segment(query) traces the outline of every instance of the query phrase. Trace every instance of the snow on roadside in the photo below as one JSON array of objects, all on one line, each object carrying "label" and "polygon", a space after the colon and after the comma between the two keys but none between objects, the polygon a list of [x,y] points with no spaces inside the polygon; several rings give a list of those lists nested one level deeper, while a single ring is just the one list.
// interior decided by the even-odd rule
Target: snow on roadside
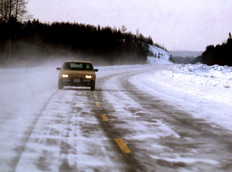
[{"label": "snow on roadside", "polygon": [[173,66],[170,69],[173,71],[181,73],[191,74],[195,74],[195,75],[208,77],[215,78],[219,78],[232,79],[232,67],[226,66],[222,66],[216,65],[210,66],[203,64],[199,63],[197,64],[193,64],[195,65],[189,64],[181,64]]},{"label": "snow on roadside", "polygon": [[[215,65],[213,66],[208,66],[204,64],[199,63],[194,65],[190,64],[184,64],[172,65],[166,70],[162,70],[159,72],[154,74],[150,74],[150,77],[146,78],[149,80],[152,80],[168,87],[174,90],[179,91],[193,95],[200,96],[215,101],[227,104],[232,105],[232,94],[230,94],[232,89],[232,67]],[[152,65],[163,64],[173,64],[169,60],[170,54],[167,52],[155,46],[150,46],[150,51],[155,55],[151,57],[148,57],[147,62]],[[158,56],[160,58],[154,58]]]},{"label": "snow on roadside", "polygon": [[25,134],[32,125],[37,119],[44,106],[48,100],[57,89],[57,72],[54,67],[47,66],[42,67],[30,68],[8,68],[0,69],[1,74],[0,78],[1,82],[0,87],[0,128],[0,138],[1,142],[0,159],[0,171],[10,171],[11,165],[9,164],[10,160],[17,154],[17,151],[12,151],[19,147],[21,143],[25,139]]},{"label": "snow on roadside", "polygon": [[231,130],[232,130],[232,124],[231,126],[232,116],[231,114],[232,110],[232,82],[231,78],[224,79],[216,77],[212,78],[201,74],[197,75],[193,73],[182,73],[178,71],[178,65],[172,65],[170,66],[166,66],[155,68],[153,72],[145,73],[140,74],[130,78],[130,82],[134,85],[140,89],[153,96],[158,97],[165,102],[174,106],[178,109],[184,110],[192,115],[193,117],[203,119],[210,123],[216,124],[215,127],[218,126]]},{"label": "snow on roadside", "polygon": [[[167,70],[160,71],[158,76],[156,74],[152,74],[150,78],[152,80],[156,80],[155,82],[157,82],[177,91],[205,98],[209,100],[209,101],[213,101],[230,105],[232,105],[232,68],[227,66],[217,66],[219,65],[212,66],[208,66],[203,64],[187,65],[174,65],[170,66]],[[158,81],[157,77],[159,77]]]},{"label": "snow on roadside", "polygon": [[158,59],[154,57],[160,54],[163,50],[153,46],[149,47],[153,54],[155,55],[147,59],[148,64],[154,65],[154,71],[137,75],[131,78],[130,82],[140,89],[154,96],[158,97],[164,101],[190,113],[197,118],[201,118],[232,131],[232,126],[230,121],[232,121],[232,73],[232,67],[226,66],[220,66],[216,65],[212,66],[208,66],[204,64],[173,64],[169,62],[169,55],[166,51],[166,55],[162,56]]},{"label": "snow on roadside", "polygon": [[[232,67],[226,66],[220,66],[216,65],[212,66],[208,66],[204,64],[174,64],[162,67],[162,65],[171,64],[168,59],[168,54],[165,55],[167,56],[163,56],[159,59],[152,57],[148,57],[148,63],[154,65],[154,72],[151,72],[135,76],[129,80],[130,82],[139,88],[152,95],[158,96],[165,101],[189,112],[197,118],[202,118],[228,129],[232,130],[232,127],[230,122],[232,119],[231,111],[232,113]],[[150,47],[150,49],[157,57],[157,53],[160,54],[160,50],[156,47]],[[139,78],[143,78],[142,80]]]},{"label": "snow on roadside", "polygon": [[153,56],[148,56],[147,59],[147,63],[150,64],[154,65],[155,64],[171,64],[173,63],[169,61],[170,55],[170,53],[160,48],[153,45],[150,45],[149,49],[153,54]]}]

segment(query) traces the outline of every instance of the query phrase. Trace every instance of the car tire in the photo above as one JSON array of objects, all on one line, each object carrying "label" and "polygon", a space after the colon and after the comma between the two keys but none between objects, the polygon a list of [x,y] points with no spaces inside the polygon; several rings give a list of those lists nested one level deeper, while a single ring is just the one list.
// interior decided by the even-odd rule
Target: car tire
[{"label": "car tire", "polygon": [[62,81],[60,79],[58,82],[58,89],[63,89],[64,86],[63,85]]},{"label": "car tire", "polygon": [[91,85],[91,89],[92,91],[95,90],[95,81],[93,81]]}]

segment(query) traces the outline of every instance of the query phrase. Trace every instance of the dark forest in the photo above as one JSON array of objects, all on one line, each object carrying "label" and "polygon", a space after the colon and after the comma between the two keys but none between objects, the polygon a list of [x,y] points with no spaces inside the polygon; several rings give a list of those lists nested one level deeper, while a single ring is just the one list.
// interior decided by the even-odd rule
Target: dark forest
[{"label": "dark forest", "polygon": [[211,45],[207,46],[206,50],[203,53],[201,59],[202,57],[202,63],[209,65],[213,65],[216,64],[221,65],[225,65],[232,66],[232,39],[230,38],[228,38],[226,42],[220,45],[216,45],[216,46]]},{"label": "dark forest", "polygon": [[185,63],[185,64],[189,63],[193,64],[197,63],[201,63],[209,65],[218,65],[225,66],[223,65],[232,66],[232,39],[230,36],[225,42],[220,45],[215,45],[217,46],[211,45],[207,46],[205,51],[199,56],[195,58],[187,57],[181,57],[183,58],[177,57],[170,57],[170,60],[175,63]]},{"label": "dark forest", "polygon": [[0,63],[3,64],[9,61],[20,61],[29,60],[38,61],[45,60],[48,58],[68,57],[73,56],[73,58],[83,58],[87,57],[94,61],[103,60],[108,64],[123,63],[145,63],[146,59],[149,54],[149,45],[153,44],[153,40],[149,37],[147,38],[140,34],[135,35],[122,29],[115,29],[108,27],[95,26],[75,23],[61,23],[57,22],[49,24],[40,22],[36,20],[24,22],[19,22],[13,19],[5,23],[4,21],[0,22]]}]

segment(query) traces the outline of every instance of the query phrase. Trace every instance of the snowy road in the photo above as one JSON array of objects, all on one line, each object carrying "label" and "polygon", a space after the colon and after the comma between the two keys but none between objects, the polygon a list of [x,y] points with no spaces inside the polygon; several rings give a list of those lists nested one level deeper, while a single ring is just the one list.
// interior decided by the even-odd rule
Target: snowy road
[{"label": "snowy road", "polygon": [[[232,143],[231,132],[209,123],[206,120],[193,118],[189,112],[183,110],[174,103],[170,104],[158,97],[154,96],[154,90],[147,88],[145,90],[152,90],[152,94],[149,94],[143,90],[138,88],[135,80],[144,83],[140,77],[141,73],[150,73],[161,70],[166,67],[158,67],[137,69],[134,71],[110,76],[100,79],[100,88],[98,94],[99,100],[103,110],[108,114],[110,121],[108,125],[122,137],[132,150],[132,155],[145,171],[220,171],[230,171],[232,168],[231,158],[232,160]],[[152,84],[147,84],[148,88]],[[187,102],[184,106],[188,106]]]},{"label": "snowy road", "polygon": [[[38,100],[39,104],[44,101],[44,105],[37,110],[31,115],[31,111],[22,119],[15,115],[5,117],[1,115],[1,130],[0,137],[2,141],[0,144],[2,149],[0,155],[0,171],[7,172],[15,171],[19,172],[34,171],[131,171],[232,171],[232,137],[231,130],[209,120],[203,114],[211,111],[207,109],[224,108],[229,112],[232,106],[211,103],[203,98],[199,100],[186,94],[178,94],[175,90],[171,93],[165,88],[156,83],[149,80],[146,76],[154,75],[168,69],[170,66],[133,65],[135,66],[109,67],[101,67],[97,76],[97,83],[96,92],[83,88],[67,88],[63,90],[49,89],[50,95],[46,97],[46,101]],[[198,109],[193,112],[191,108]]]}]

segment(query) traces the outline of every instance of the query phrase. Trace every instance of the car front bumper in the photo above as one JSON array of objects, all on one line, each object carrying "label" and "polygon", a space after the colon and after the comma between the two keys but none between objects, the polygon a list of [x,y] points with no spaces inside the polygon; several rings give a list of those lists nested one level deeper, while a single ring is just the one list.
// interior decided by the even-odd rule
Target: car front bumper
[{"label": "car front bumper", "polygon": [[88,79],[84,79],[74,78],[72,79],[62,79],[60,80],[64,86],[91,86],[94,81],[95,80]]}]

